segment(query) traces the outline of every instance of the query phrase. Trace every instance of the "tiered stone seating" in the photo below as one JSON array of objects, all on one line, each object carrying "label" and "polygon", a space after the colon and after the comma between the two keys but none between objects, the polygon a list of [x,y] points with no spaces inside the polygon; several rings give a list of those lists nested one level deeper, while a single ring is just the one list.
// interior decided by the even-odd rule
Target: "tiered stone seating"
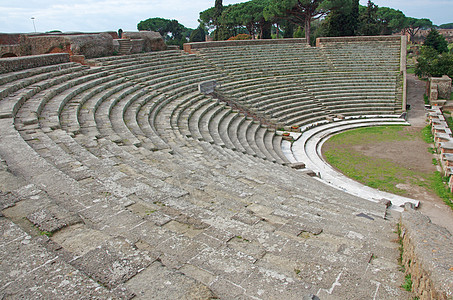
[{"label": "tiered stone seating", "polygon": [[281,76],[281,77],[251,80],[228,83],[223,85],[221,89],[222,93],[227,97],[238,101],[250,109],[254,110],[279,124],[288,125],[301,125],[318,121],[324,119],[327,113],[322,106],[313,96],[308,93],[299,76]]},{"label": "tiered stone seating", "polygon": [[[398,271],[394,223],[385,219],[387,207],[346,194],[281,164],[287,161],[280,148],[281,138],[264,126],[225,105],[197,92],[198,82],[215,79],[227,85],[233,78],[222,80],[224,75],[199,57],[170,51],[160,53],[100,59],[92,69],[79,68],[50,83],[45,80],[61,75],[46,75],[32,84],[40,89],[18,88],[1,99],[0,138],[0,156],[12,171],[26,181],[21,188],[15,188],[12,194],[20,196],[17,205],[3,211],[6,218],[2,218],[2,245],[11,245],[11,249],[37,248],[47,260],[31,261],[37,256],[21,256],[12,251],[1,251],[0,258],[25,270],[30,262],[36,267],[24,273],[9,272],[1,293],[21,297],[62,297],[75,290],[80,297],[119,298],[181,298],[197,295],[202,298],[298,299],[315,293],[321,298],[408,298],[408,293],[399,289],[405,275]],[[5,227],[13,227],[24,236],[24,240],[16,240]],[[67,286],[77,274],[79,287]],[[5,90],[16,81],[12,79],[0,85]],[[40,278],[40,282],[22,280],[24,276]],[[301,96],[300,101],[316,101]],[[23,228],[14,225],[11,220],[16,220]],[[52,261],[61,268],[55,271]],[[274,109],[269,102],[266,109]]]},{"label": "tiered stone seating", "polygon": [[259,45],[230,46],[198,49],[201,55],[213,64],[225,71],[234,80],[242,80],[248,78],[264,77],[290,74],[294,74],[325,71],[329,70],[329,66],[323,59],[316,48],[309,47],[304,43],[299,43],[295,44]]},{"label": "tiered stone seating", "polygon": [[395,114],[401,111],[401,103],[398,99],[397,94],[398,78],[396,74],[391,72],[375,72],[371,73],[361,72],[342,72],[331,74],[313,74],[301,77],[301,80],[309,93],[317,100],[322,103],[326,110],[335,114],[353,115],[376,114]]},{"label": "tiered stone seating", "polygon": [[360,40],[345,39],[341,41],[334,38],[330,42],[329,38],[322,38],[323,42],[321,46],[321,51],[329,60],[336,71],[364,71],[366,70],[371,71],[375,70],[386,71],[399,71],[399,65],[401,49],[401,39],[398,35],[391,43],[388,39],[382,41],[378,39]]},{"label": "tiered stone seating", "polygon": [[[340,40],[323,38],[320,48],[311,48],[302,43],[293,43],[273,45],[246,43],[245,44],[224,42],[223,46],[208,47],[198,46],[194,48],[204,59],[229,75],[233,80],[224,84],[220,89],[224,97],[237,101],[246,107],[254,110],[279,124],[301,126],[322,121],[329,115],[378,115],[397,114],[401,112],[401,97],[400,78],[398,74],[401,44],[401,39],[396,37],[391,40],[377,37],[365,42],[358,39],[345,42]],[[304,55],[309,55],[311,59],[306,59]],[[367,57],[362,62],[362,57]]]}]

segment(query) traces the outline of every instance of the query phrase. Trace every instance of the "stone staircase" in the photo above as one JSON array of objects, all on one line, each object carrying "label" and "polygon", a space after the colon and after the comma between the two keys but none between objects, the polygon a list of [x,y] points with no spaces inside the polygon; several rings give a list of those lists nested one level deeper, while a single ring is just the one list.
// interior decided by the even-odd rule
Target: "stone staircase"
[{"label": "stone staircase", "polygon": [[118,39],[118,41],[120,45],[119,51],[119,55],[127,55],[131,54],[132,44],[130,39]]}]

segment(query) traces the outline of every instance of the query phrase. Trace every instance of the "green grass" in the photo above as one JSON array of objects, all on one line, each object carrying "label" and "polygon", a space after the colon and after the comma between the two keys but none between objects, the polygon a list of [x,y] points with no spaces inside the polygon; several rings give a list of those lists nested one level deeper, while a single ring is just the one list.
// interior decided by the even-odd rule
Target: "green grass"
[{"label": "green grass", "polygon": [[377,126],[375,127],[360,128],[344,132],[334,136],[329,139],[329,143],[336,145],[345,145],[349,144],[354,145],[362,145],[376,142],[393,141],[416,139],[417,137],[403,131],[404,126]]},{"label": "green grass", "polygon": [[394,164],[394,163],[384,159],[371,159],[367,156],[345,150],[340,150],[336,149],[327,151],[324,154],[328,163],[334,166],[347,176],[370,187],[400,195],[406,195],[406,191],[396,187],[399,184],[407,183],[406,182],[405,178],[409,177],[415,179],[424,175],[416,172]]},{"label": "green grass", "polygon": [[415,67],[409,67],[411,68],[407,68],[407,74],[415,74]]},{"label": "green grass", "polygon": [[409,291],[409,293],[412,289],[412,284],[411,275],[409,274],[405,276],[405,281],[403,285],[401,287],[407,291]]},{"label": "green grass", "polygon": [[424,99],[424,103],[427,105],[431,104],[429,103],[429,99],[427,95],[425,94],[423,95]]},{"label": "green grass", "polygon": [[449,190],[447,184],[446,186],[447,181],[447,178],[442,177],[441,173],[437,171],[438,172],[436,172],[430,176],[429,184],[429,188],[437,194],[444,202],[446,204],[451,208],[453,209],[453,205],[452,198],[453,200],[453,195]]},{"label": "green grass", "polygon": [[443,114],[447,123],[448,126],[451,130],[453,127],[453,118],[451,114],[451,112],[445,111],[444,110]]},{"label": "green grass", "polygon": [[432,126],[428,125],[422,129],[421,134],[422,139],[427,143],[430,144],[434,143],[434,137],[431,131],[431,127]]},{"label": "green grass", "polygon": [[399,263],[401,271],[405,272],[405,268],[403,264],[403,251],[404,253],[403,241],[401,235],[401,224],[399,223],[397,223],[397,229],[396,234],[397,232],[398,237],[396,241],[399,245],[398,249],[399,251],[398,263]]}]

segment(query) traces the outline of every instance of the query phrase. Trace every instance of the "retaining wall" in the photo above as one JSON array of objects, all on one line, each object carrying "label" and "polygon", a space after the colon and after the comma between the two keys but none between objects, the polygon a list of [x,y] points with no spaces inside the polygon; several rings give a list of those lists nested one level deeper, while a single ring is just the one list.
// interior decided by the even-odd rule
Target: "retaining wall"
[{"label": "retaining wall", "polygon": [[401,217],[401,235],[403,246],[402,262],[405,267],[405,273],[411,275],[412,285],[412,291],[421,300],[432,300],[430,299],[442,300],[453,299],[453,257],[452,253],[453,245],[453,236],[448,230],[435,224],[432,224],[429,218],[410,208],[406,208]]},{"label": "retaining wall", "polygon": [[70,58],[68,53],[59,53],[57,54],[50,54],[27,56],[22,57],[4,58],[0,59],[0,74],[3,73],[12,72],[21,70],[49,65],[64,63],[69,62]]}]

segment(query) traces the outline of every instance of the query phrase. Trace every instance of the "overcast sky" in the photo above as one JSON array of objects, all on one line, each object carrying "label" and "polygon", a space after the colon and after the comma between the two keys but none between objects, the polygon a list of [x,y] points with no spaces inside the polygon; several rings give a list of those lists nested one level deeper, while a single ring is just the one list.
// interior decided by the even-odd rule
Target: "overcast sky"
[{"label": "overcast sky", "polygon": [[[0,32],[10,33],[15,32],[34,32],[33,21],[38,32],[44,32],[52,30],[93,32],[106,31],[116,31],[120,28],[126,31],[135,31],[139,21],[154,17],[161,17],[169,19],[175,19],[185,26],[191,28],[196,28],[198,24],[197,20],[200,12],[214,5],[215,0],[77,0],[0,0]],[[391,7],[400,10],[407,16],[419,18],[429,18],[437,25],[453,22],[453,0],[374,0],[373,2],[379,6]],[[224,5],[247,1],[223,0]],[[360,0],[361,5],[366,5],[367,0]]]}]

